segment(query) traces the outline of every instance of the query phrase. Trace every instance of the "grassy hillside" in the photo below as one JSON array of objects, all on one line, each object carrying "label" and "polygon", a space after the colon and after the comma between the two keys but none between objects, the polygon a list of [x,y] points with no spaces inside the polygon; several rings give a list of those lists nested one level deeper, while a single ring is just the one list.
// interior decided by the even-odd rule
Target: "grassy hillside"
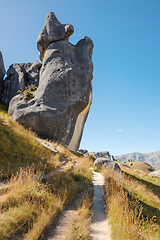
[{"label": "grassy hillside", "polygon": [[54,152],[42,146],[35,138],[35,133],[25,129],[17,123],[14,122],[5,110],[5,106],[0,103],[0,180],[1,178],[0,187],[0,239],[12,239],[17,240],[21,239],[30,240],[35,240],[40,238],[45,230],[62,210],[66,204],[72,200],[79,192],[84,191],[91,192],[92,187],[91,180],[92,176],[90,168],[93,164],[89,157],[83,157],[83,155],[72,152],[54,142]]},{"label": "grassy hillside", "polygon": [[[79,206],[77,213],[73,221],[69,223],[66,234],[66,239],[89,239],[89,227],[91,215],[92,191],[92,174],[89,167],[93,167],[93,162],[89,157],[85,157],[81,154],[70,151],[58,144],[45,141],[47,145],[52,144],[54,152],[42,146],[36,139],[36,135],[31,131],[25,129],[17,123],[15,123],[7,113],[4,105],[0,104],[0,214],[0,239],[5,240],[12,239],[17,240],[21,239],[26,240],[34,240],[41,239],[45,231],[56,218],[57,215],[64,209],[65,205],[74,199],[78,193],[84,191],[88,193]],[[112,239],[121,240],[152,240],[156,240],[160,239],[160,179],[154,176],[149,176],[148,173],[154,170],[147,163],[138,162],[120,164],[122,172],[120,175],[111,171],[103,171],[105,178],[105,191],[106,211],[112,227]]]},{"label": "grassy hillside", "polygon": [[123,163],[119,163],[121,167],[121,169],[125,169],[124,170],[126,169],[126,171],[129,170],[132,172],[134,171],[135,172],[141,172],[147,174],[148,174],[153,171],[155,170],[152,166],[146,163],[141,162],[137,161],[133,162],[128,162],[121,164]]},{"label": "grassy hillside", "polygon": [[[0,104],[0,179],[3,180],[11,177],[11,175],[17,171],[21,167],[25,167],[34,165],[35,171],[40,170],[45,172],[49,172],[62,165],[64,161],[60,161],[62,156],[67,160],[74,160],[78,155],[68,150],[62,146],[57,144],[58,143],[54,143],[55,152],[45,148],[35,139],[36,135],[32,131],[24,129],[24,127],[13,121],[11,117],[7,113],[5,105]],[[55,149],[61,149],[61,153],[57,150]]]},{"label": "grassy hillside", "polygon": [[148,176],[148,172],[150,172],[146,164],[137,162],[133,168],[132,165],[129,167],[121,165],[122,173],[121,175],[108,171],[104,170],[105,180],[105,190],[106,208],[107,212],[112,228],[112,239],[125,240],[136,240],[140,239],[149,240],[151,239],[156,240],[160,239],[160,179],[152,176]]}]

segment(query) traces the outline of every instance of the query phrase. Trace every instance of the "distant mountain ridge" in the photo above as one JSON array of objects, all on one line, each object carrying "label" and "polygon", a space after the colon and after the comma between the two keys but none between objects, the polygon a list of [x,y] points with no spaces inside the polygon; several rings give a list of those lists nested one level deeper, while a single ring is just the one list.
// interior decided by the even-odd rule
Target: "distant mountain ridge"
[{"label": "distant mountain ridge", "polygon": [[129,160],[138,161],[147,163],[156,168],[160,168],[160,151],[155,151],[157,152],[145,153],[144,154],[136,152],[122,155],[115,156],[115,159],[119,161],[120,162],[125,162]]}]

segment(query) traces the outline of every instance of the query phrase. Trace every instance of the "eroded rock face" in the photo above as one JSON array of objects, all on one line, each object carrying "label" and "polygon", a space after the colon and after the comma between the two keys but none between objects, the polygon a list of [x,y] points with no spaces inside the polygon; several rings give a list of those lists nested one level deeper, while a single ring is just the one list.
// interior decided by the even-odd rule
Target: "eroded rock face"
[{"label": "eroded rock face", "polygon": [[[73,26],[71,25],[64,25],[59,23],[55,17],[48,23],[48,16],[54,16],[53,13],[48,13],[45,25],[38,38],[37,45],[40,46],[40,54],[44,56],[40,73],[39,86],[37,90],[34,94],[35,97],[26,103],[22,95],[18,95],[11,100],[9,107],[9,114],[11,114],[14,119],[37,132],[41,137],[54,140],[58,142],[72,150],[77,151],[79,147],[84,125],[89,111],[92,100],[92,73],[93,71],[92,56],[93,43],[90,38],[86,37],[78,42],[75,46],[66,40],[71,32],[66,26]],[[50,36],[50,26],[55,26],[51,30],[51,43],[42,36],[47,36],[46,33]],[[47,50],[44,49],[48,46],[45,44],[49,44]],[[61,28],[61,35],[59,32]],[[57,25],[58,31],[56,28]]]},{"label": "eroded rock face", "polygon": [[40,33],[37,40],[37,47],[40,53],[40,57],[41,61],[43,61],[44,55],[49,45],[54,42],[61,40],[68,40],[69,36],[74,32],[74,29],[72,25],[70,24],[61,24],[58,20],[53,12],[49,12],[47,15],[46,19],[45,24]]},{"label": "eroded rock face", "polygon": [[0,53],[0,95],[2,93],[2,89],[3,79],[6,72],[5,69],[2,55],[1,50]]},{"label": "eroded rock face", "polygon": [[7,104],[9,104],[12,98],[18,94],[21,89],[21,91],[26,90],[24,89],[32,84],[38,87],[39,83],[39,72],[42,64],[37,61],[33,62],[35,63],[23,63],[19,64],[15,63],[10,66],[7,72],[7,76],[4,81],[3,84],[4,84],[4,88],[2,100]]}]

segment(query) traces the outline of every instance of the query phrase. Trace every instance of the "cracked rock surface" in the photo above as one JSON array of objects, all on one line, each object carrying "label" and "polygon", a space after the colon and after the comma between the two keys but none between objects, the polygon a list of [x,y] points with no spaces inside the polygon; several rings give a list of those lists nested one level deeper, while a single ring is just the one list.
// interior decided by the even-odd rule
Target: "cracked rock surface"
[{"label": "cracked rock surface", "polygon": [[41,137],[57,141],[58,142],[71,150],[77,151],[79,147],[84,125],[89,111],[92,100],[92,74],[93,70],[92,57],[93,43],[91,39],[87,37],[81,40],[75,45],[68,42],[68,38],[73,32],[73,26],[69,24],[61,24],[56,18],[54,13],[50,12],[47,16],[45,24],[39,35],[37,42],[37,46],[40,52],[40,57],[42,61],[42,66],[40,70],[39,81],[39,85],[34,94],[34,98],[26,102],[23,95],[19,94],[12,98],[9,107],[9,114],[11,114],[14,120],[16,120],[28,128],[30,128],[37,132]]},{"label": "cracked rock surface", "polygon": [[12,64],[9,68],[7,72],[7,76],[3,82],[3,88],[4,88],[3,92],[3,96],[2,98],[4,102],[8,105],[13,97],[17,95],[20,92],[18,91],[23,91],[29,86],[32,84],[38,87],[39,83],[39,72],[42,64],[37,61],[33,62],[35,63],[19,63],[21,64],[16,63]]}]

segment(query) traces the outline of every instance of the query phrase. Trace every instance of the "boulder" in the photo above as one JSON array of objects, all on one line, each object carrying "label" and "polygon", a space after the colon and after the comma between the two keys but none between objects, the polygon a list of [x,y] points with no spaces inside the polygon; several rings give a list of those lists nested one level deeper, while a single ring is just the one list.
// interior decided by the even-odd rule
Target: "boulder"
[{"label": "boulder", "polygon": [[69,36],[74,32],[74,29],[72,25],[70,24],[64,24],[60,23],[53,12],[49,12],[47,15],[46,19],[45,24],[40,33],[37,40],[37,47],[40,53],[39,55],[41,60],[42,61],[43,61],[44,55],[49,45],[54,42],[61,40],[68,40]]},{"label": "boulder", "polygon": [[83,154],[87,155],[88,157],[89,153],[88,155],[88,150],[84,149],[79,149],[78,151]]},{"label": "boulder", "polygon": [[4,81],[4,88],[2,100],[7,104],[9,104],[9,103],[13,97],[17,95],[19,91],[23,91],[29,86],[33,84],[34,85],[38,87],[39,83],[39,72],[42,64],[37,61],[33,62],[35,63],[23,63],[19,64],[15,63],[10,66],[7,72],[7,76]]},{"label": "boulder", "polygon": [[[12,114],[13,119],[24,125],[25,127],[30,128],[38,133],[41,137],[54,140],[71,150],[77,151],[79,147],[84,125],[89,111],[92,100],[92,73],[93,71],[92,56],[93,43],[91,39],[87,37],[81,40],[75,45],[69,43],[66,39],[58,41],[58,36],[55,41],[49,45],[45,53],[40,74],[39,85],[34,94],[34,98],[27,102],[24,99],[23,95],[15,96],[11,101],[9,107],[9,114]],[[53,24],[55,28],[55,34],[60,31],[59,23],[56,25],[57,21],[54,17],[52,20],[56,22]],[[43,36],[43,32],[43,28],[38,38],[38,42],[40,45],[40,36]],[[62,32],[62,36],[64,36],[64,25],[63,24]],[[67,37],[68,32],[67,31],[65,37]],[[46,43],[44,39],[42,43]],[[56,30],[56,26],[57,26],[58,30]]]},{"label": "boulder", "polygon": [[149,174],[149,175],[154,176],[158,176],[156,177],[160,178],[160,170],[155,170],[157,171],[154,171],[150,173]]},{"label": "boulder", "polygon": [[118,172],[121,172],[121,170],[118,164],[115,162],[105,158],[98,158],[94,161],[94,165],[98,167],[99,168],[101,168],[103,165],[106,169],[109,168]]},{"label": "boulder", "polygon": [[1,51],[0,52],[0,95],[2,92],[3,79],[6,72],[5,69],[4,65],[3,58]]}]

